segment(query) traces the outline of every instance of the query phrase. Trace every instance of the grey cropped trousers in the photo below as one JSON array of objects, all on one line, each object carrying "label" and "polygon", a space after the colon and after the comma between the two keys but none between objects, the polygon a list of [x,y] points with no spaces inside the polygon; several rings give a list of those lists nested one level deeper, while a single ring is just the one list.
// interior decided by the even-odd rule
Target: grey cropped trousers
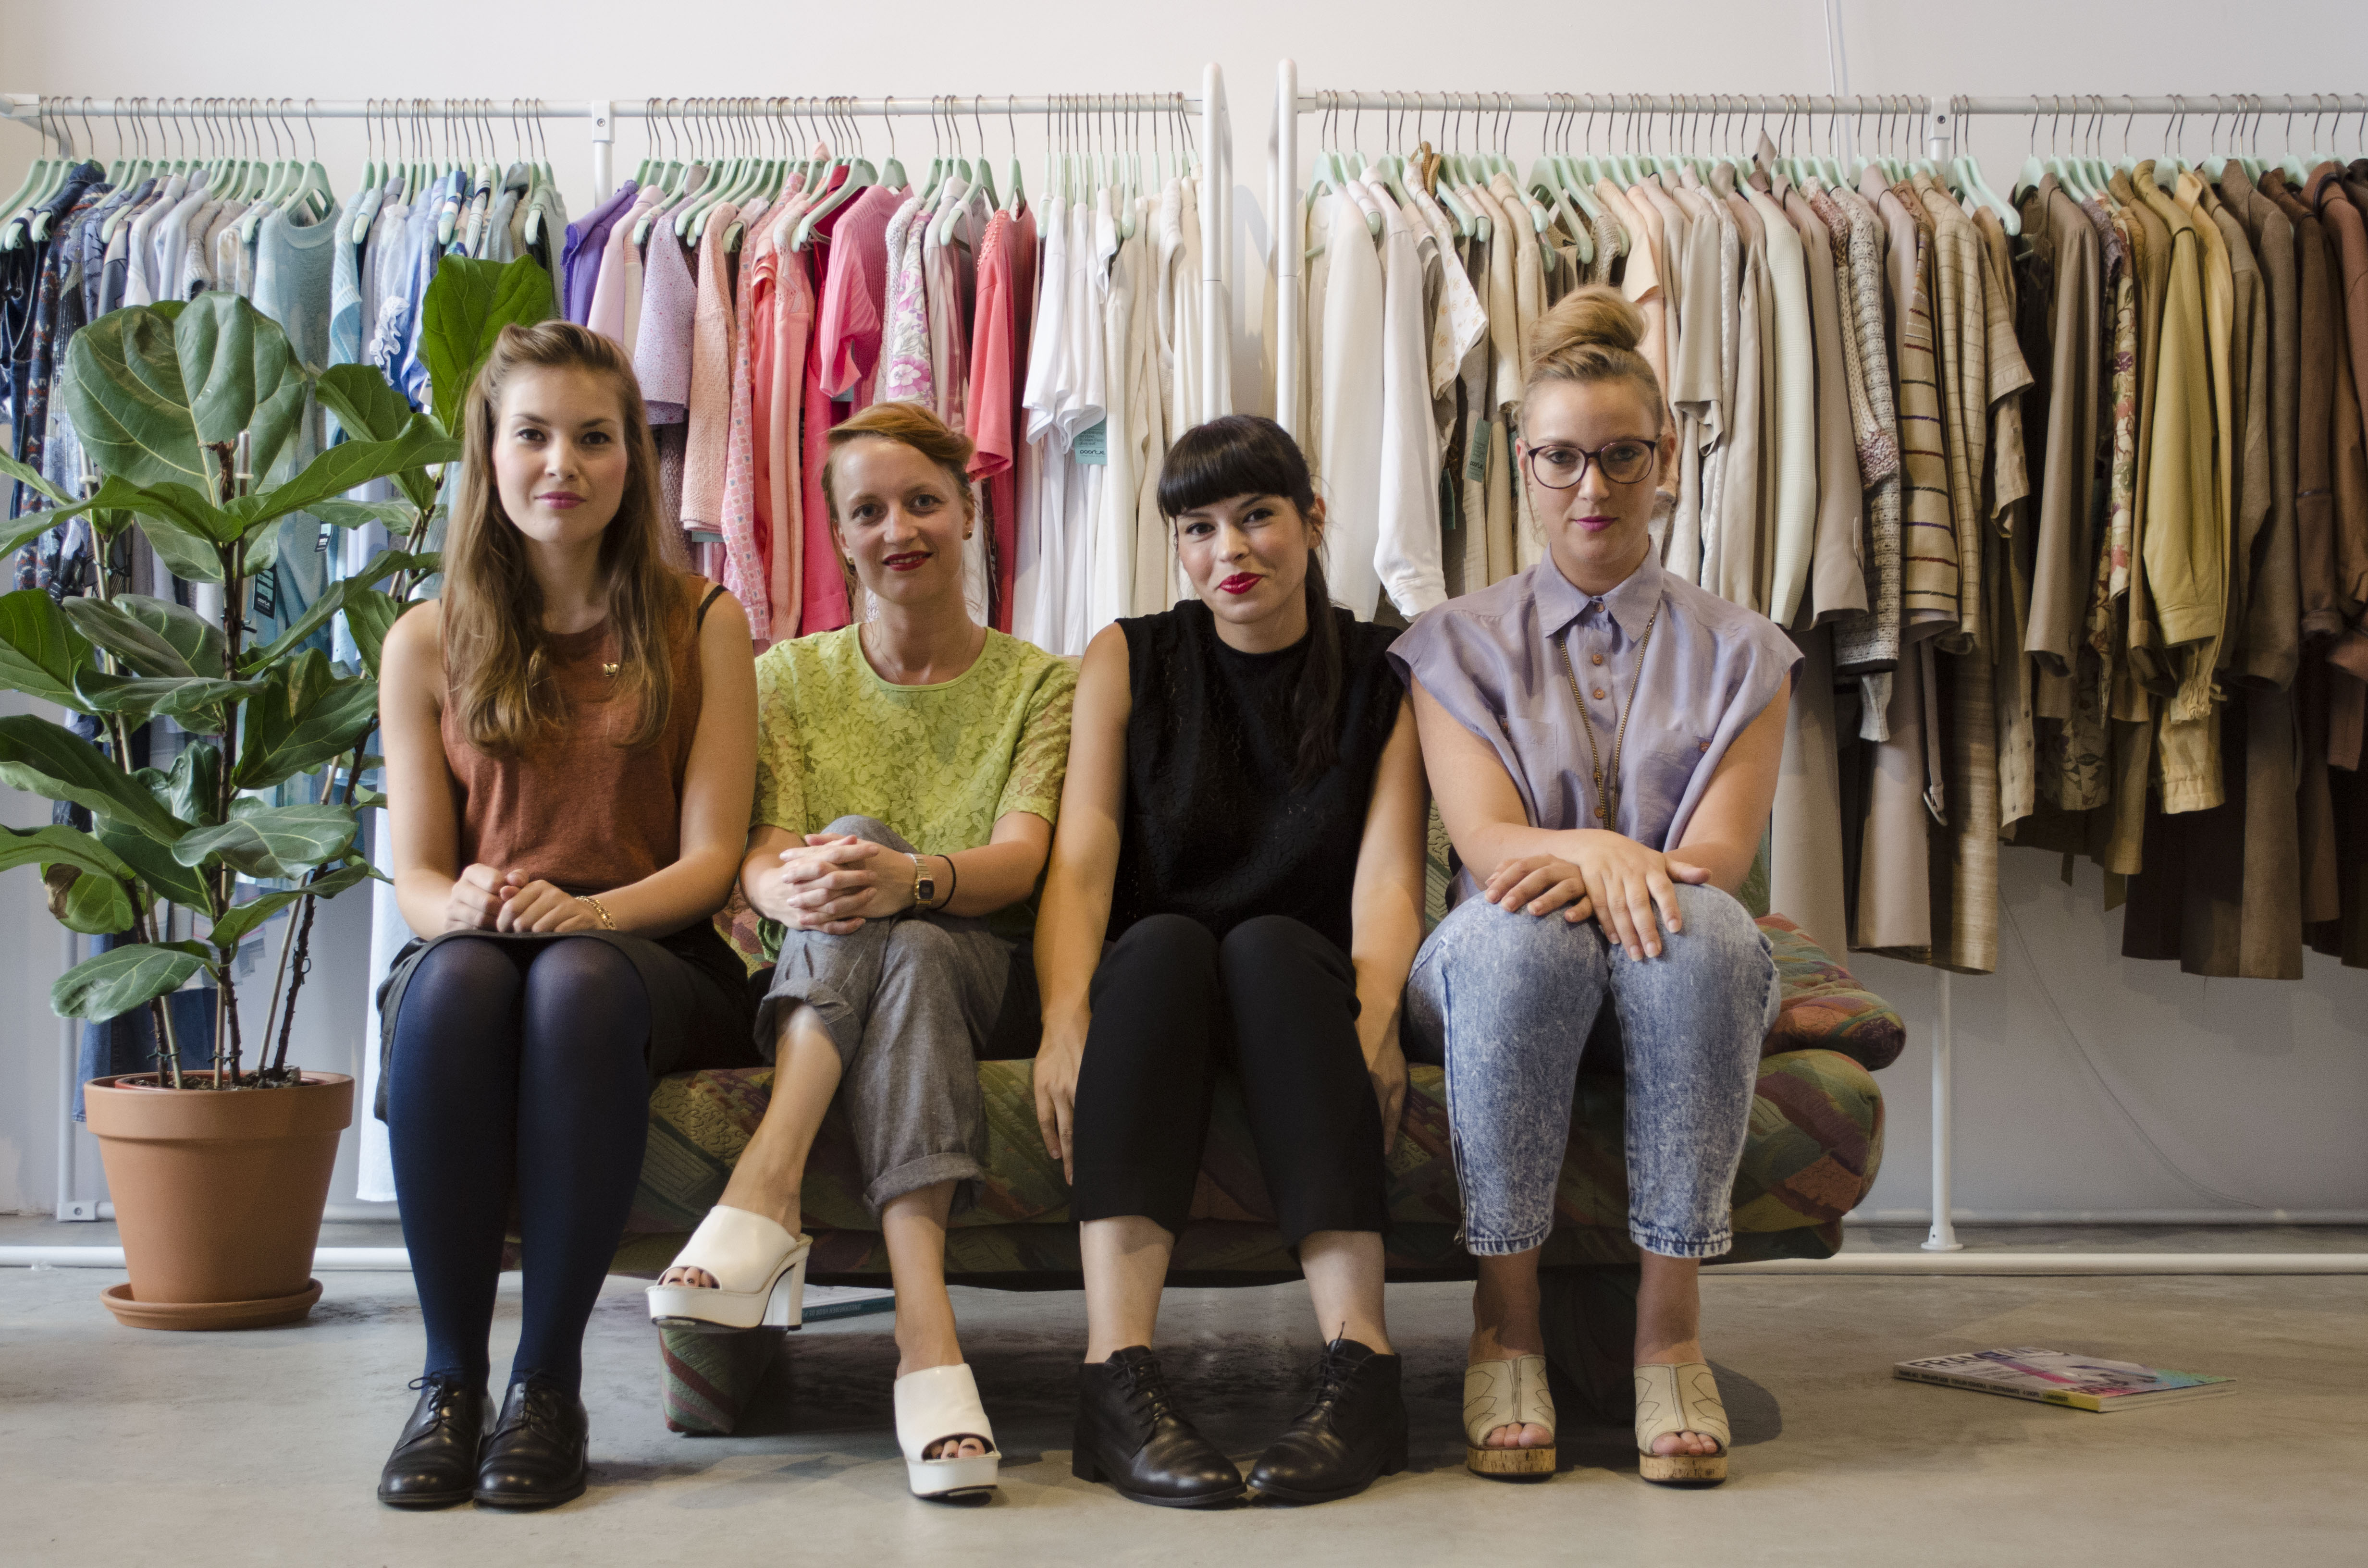
[{"label": "grey cropped trousers", "polygon": [[[787,932],[755,1026],[758,1049],[771,1061],[791,1012],[801,1003],[814,1006],[838,1052],[843,1072],[836,1103],[849,1125],[859,1154],[865,1201],[875,1214],[897,1197],[948,1180],[956,1181],[955,1213],[973,1204],[987,1156],[987,1130],[975,1062],[982,1058],[1033,1056],[1039,1028],[1031,964],[1026,947],[999,937],[979,919],[909,911],[842,935],[793,929]],[[855,835],[906,855],[915,847],[877,819],[852,814],[831,823],[825,833]]]}]

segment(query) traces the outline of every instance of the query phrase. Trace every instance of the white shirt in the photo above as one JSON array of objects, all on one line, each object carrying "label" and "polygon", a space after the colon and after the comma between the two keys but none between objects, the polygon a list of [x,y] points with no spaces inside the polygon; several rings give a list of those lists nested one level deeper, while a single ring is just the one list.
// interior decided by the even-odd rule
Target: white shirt
[{"label": "white shirt", "polygon": [[[1372,568],[1381,587],[1407,620],[1446,600],[1439,499],[1440,453],[1433,415],[1429,334],[1425,307],[1425,268],[1411,226],[1386,194],[1368,187],[1365,192],[1383,219],[1383,292],[1380,324],[1382,359],[1377,529]],[[1359,612],[1370,619],[1370,605]]]},{"label": "white shirt", "polygon": [[153,236],[156,226],[178,203],[188,186],[185,176],[169,176],[158,198],[135,218],[131,227],[126,251],[127,264],[124,303],[139,305],[154,304],[158,298]]},{"label": "white shirt", "polygon": [[1326,510],[1326,574],[1332,597],[1361,619],[1372,619],[1382,585],[1374,565],[1380,540],[1383,388],[1383,333],[1384,286],[1382,261],[1367,227],[1365,210],[1347,193],[1324,197],[1328,267],[1322,329],[1321,470]]}]

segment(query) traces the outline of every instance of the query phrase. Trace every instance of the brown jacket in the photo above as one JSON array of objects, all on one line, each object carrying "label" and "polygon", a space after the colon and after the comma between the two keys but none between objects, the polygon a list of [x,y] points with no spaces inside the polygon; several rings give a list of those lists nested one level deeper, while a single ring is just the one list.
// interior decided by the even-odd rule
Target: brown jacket
[{"label": "brown jacket", "polygon": [[2299,301],[2294,224],[2277,202],[2255,187],[2238,162],[2230,160],[2219,187],[2224,203],[2244,226],[2262,278],[2269,322],[2265,408],[2268,421],[2269,510],[2247,562],[2250,585],[2236,670],[2239,678],[2284,689],[2291,686],[2299,658],[2302,614],[2295,522],[2296,460],[2299,428]]}]

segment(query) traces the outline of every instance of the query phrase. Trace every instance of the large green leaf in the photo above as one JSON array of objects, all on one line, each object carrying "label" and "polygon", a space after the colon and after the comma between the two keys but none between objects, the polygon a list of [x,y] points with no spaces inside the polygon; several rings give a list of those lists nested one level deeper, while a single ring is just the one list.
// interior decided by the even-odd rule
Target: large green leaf
[{"label": "large green leaf", "polygon": [[328,898],[370,878],[370,867],[367,863],[347,866],[297,888],[273,891],[231,909],[211,928],[210,938],[221,947],[235,947],[244,937],[280,910],[306,896]]},{"label": "large green leaf", "polygon": [[92,835],[61,824],[22,831],[0,826],[0,870],[27,863],[37,864],[46,881],[51,879],[53,867],[64,867],[70,878],[59,907],[59,918],[71,929],[86,934],[112,934],[125,929],[132,924],[133,910],[123,885],[133,874],[131,869]]},{"label": "large green leaf", "polygon": [[402,502],[358,502],[342,499],[332,499],[314,504],[309,510],[320,522],[333,527],[348,529],[374,523],[399,536],[407,532],[416,519],[416,509]]},{"label": "large green leaf", "polygon": [[77,694],[88,711],[120,714],[134,726],[156,713],[169,717],[188,730],[200,733],[222,733],[228,727],[222,703],[249,699],[265,689],[261,680],[233,681],[197,676],[121,676],[90,667],[77,676]]},{"label": "large green leaf", "polygon": [[331,367],[323,372],[313,387],[318,401],[335,418],[347,439],[379,443],[396,439],[417,415],[404,398],[373,365],[347,364]]},{"label": "large green leaf", "polygon": [[236,783],[241,790],[259,790],[307,770],[355,745],[374,721],[378,700],[377,681],[367,676],[337,678],[325,653],[311,648],[270,668],[270,688],[246,705],[245,732],[237,764]]},{"label": "large green leaf", "polygon": [[146,676],[196,676],[227,678],[227,648],[222,632],[195,612],[172,602],[145,596],[118,595],[108,601],[82,597],[66,600],[64,610],[84,636],[119,656],[135,675]]},{"label": "large green leaf", "polygon": [[21,830],[0,826],[0,871],[27,864],[38,864],[45,870],[51,865],[64,864],[113,880],[127,880],[133,875],[132,869],[93,835],[62,824]]},{"label": "large green leaf", "polygon": [[74,334],[58,392],[86,450],[100,471],[140,485],[178,483],[209,496],[218,494],[219,467],[208,445],[234,443],[242,430],[250,433],[249,471],[267,474],[294,432],[303,408],[307,380],[280,327],[235,293],[213,290],[173,310],[137,306],[105,315]]},{"label": "large green leaf", "polygon": [[222,820],[222,812],[220,806],[222,756],[220,746],[212,740],[199,740],[188,743],[176,757],[169,774],[144,768],[138,777],[178,821],[193,825],[211,825]]},{"label": "large green leaf", "polygon": [[148,836],[139,830],[102,818],[94,823],[95,835],[104,846],[129,864],[151,892],[182,907],[205,913],[213,909],[213,892],[198,871],[181,865],[173,858],[169,846]]},{"label": "large green leaf", "polygon": [[104,479],[89,503],[92,507],[131,512],[143,520],[163,523],[175,536],[215,543],[228,543],[239,538],[244,524],[229,511],[212,505],[209,493],[174,480],[141,484],[111,473]]},{"label": "large green leaf", "polygon": [[358,597],[374,589],[376,585],[403,571],[431,570],[438,558],[431,554],[413,555],[393,550],[380,552],[360,573],[331,585],[297,620],[270,643],[252,651],[241,659],[242,668],[251,670],[268,665],[293,648]]},{"label": "large green leaf", "polygon": [[27,513],[17,519],[0,524],[0,560],[13,557],[18,551],[63,520],[56,512],[39,511]]},{"label": "large green leaf", "polygon": [[398,437],[389,441],[346,441],[320,454],[302,472],[283,483],[233,501],[226,510],[250,528],[259,522],[302,511],[370,481],[425,465],[452,460],[460,457],[460,447],[426,416],[415,416]]},{"label": "large green leaf", "polygon": [[69,709],[88,713],[90,710],[74,687],[75,676],[92,668],[90,642],[70,624],[48,592],[28,588],[0,597],[0,685]]},{"label": "large green leaf", "polygon": [[4,453],[0,453],[0,479],[15,480],[32,489],[60,508],[78,508],[76,499],[51,483],[37,470],[25,464]]},{"label": "large green leaf", "polygon": [[52,799],[67,801],[100,814],[124,821],[167,843],[178,838],[186,829],[143,787],[118,767],[87,741],[54,722],[31,715],[0,717],[0,782]]},{"label": "large green leaf", "polygon": [[345,607],[349,629],[365,666],[371,677],[380,676],[384,640],[395,622],[411,605],[371,588],[347,597]]},{"label": "large green leaf", "polygon": [[468,388],[506,325],[533,325],[552,314],[552,290],[549,273],[530,257],[521,256],[507,265],[450,256],[441,262],[424,299],[421,314],[421,356],[430,374],[435,414],[446,430],[458,430]]},{"label": "large green leaf", "polygon": [[273,807],[257,801],[243,800],[234,807],[231,820],[218,826],[190,831],[172,846],[176,861],[194,868],[215,857],[250,878],[279,878],[299,876],[304,869],[342,853],[354,836],[356,825],[352,810],[340,806]]},{"label": "large green leaf", "polygon": [[[51,912],[70,930],[88,935],[114,935],[132,926],[135,912],[123,884],[111,879],[65,867],[52,872],[45,870],[44,881],[51,886]],[[63,889],[55,879],[63,879]]]},{"label": "large green leaf", "polygon": [[52,1010],[61,1017],[102,1020],[119,1017],[178,988],[204,963],[193,944],[133,944],[113,948],[83,962],[60,976],[51,988]]},{"label": "large green leaf", "polygon": [[247,541],[241,561],[242,571],[249,578],[258,576],[278,561],[284,536],[289,530],[310,531],[313,538],[317,538],[317,527],[300,517],[282,517],[259,525]]}]

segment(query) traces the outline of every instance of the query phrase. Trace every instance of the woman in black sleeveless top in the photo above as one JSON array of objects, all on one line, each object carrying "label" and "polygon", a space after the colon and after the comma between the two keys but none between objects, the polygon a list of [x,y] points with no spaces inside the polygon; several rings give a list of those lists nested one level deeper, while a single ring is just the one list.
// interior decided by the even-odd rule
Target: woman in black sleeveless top
[{"label": "woman in black sleeveless top", "polygon": [[1216,1074],[1239,1078],[1261,1169],[1286,1241],[1298,1249],[1327,1346],[1312,1403],[1253,1468],[1247,1487],[1295,1503],[1348,1496],[1404,1464],[1406,1417],[1383,1316],[1385,1157],[1404,1099],[1406,1069],[1396,1040],[1400,995],[1422,932],[1426,790],[1409,707],[1385,653],[1393,635],[1330,605],[1317,553],[1325,521],[1302,452],[1272,421],[1237,415],[1187,431],[1167,458],[1158,494],[1199,599],[1105,629],[1088,647],[1075,707],[1070,763],[1035,941],[1045,1030],[1034,1074],[1042,1134],[1067,1170],[1079,1221],[1090,1324],[1075,1447],[1075,1470],[1141,1501],[1190,1507],[1240,1496],[1240,1471],[1178,1411],[1150,1346],[1169,1256],[1190,1210]]}]

